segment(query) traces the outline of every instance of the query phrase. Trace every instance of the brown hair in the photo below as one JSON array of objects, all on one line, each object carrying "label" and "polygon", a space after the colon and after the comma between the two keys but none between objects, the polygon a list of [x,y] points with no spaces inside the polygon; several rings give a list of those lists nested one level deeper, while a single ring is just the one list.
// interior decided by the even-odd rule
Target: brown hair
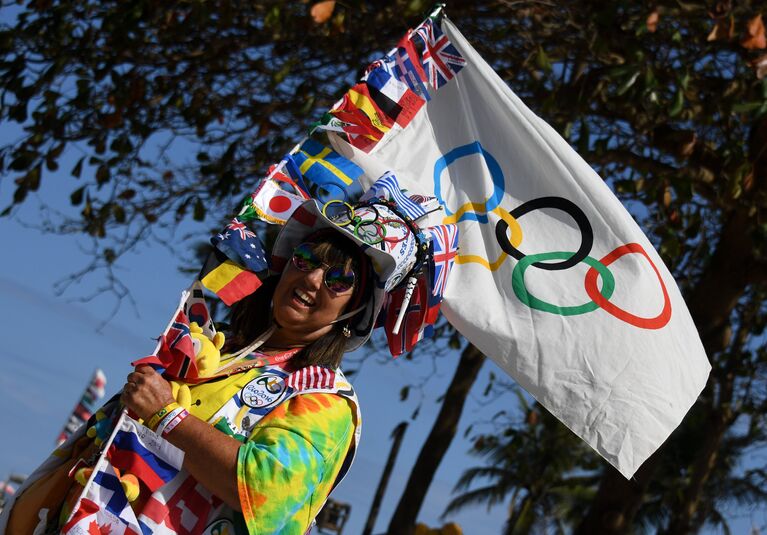
[{"label": "brown hair", "polygon": [[[345,311],[354,310],[370,299],[371,291],[370,284],[365,283],[370,279],[370,265],[366,255],[351,241],[345,238],[336,231],[319,232],[309,236],[303,241],[314,244],[313,251],[325,264],[342,264],[347,268],[351,267],[357,276],[353,295]],[[271,310],[272,298],[280,276],[276,275],[266,279],[257,291],[233,305],[230,317],[230,333],[224,351],[232,351],[243,347],[252,341],[269,327],[271,320]],[[320,365],[335,369],[339,366],[346,348],[347,339],[343,334],[343,327],[347,324],[353,324],[357,315],[334,324],[331,331],[308,345],[290,360],[294,366],[301,367],[312,365]]]}]

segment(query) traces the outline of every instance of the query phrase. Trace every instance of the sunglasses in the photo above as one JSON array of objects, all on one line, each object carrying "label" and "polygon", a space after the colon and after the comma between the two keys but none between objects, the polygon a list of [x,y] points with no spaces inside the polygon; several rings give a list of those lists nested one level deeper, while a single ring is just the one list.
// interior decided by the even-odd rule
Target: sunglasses
[{"label": "sunglasses", "polygon": [[292,261],[293,265],[302,272],[310,272],[320,268],[325,267],[324,276],[324,284],[330,291],[336,294],[344,293],[354,287],[355,279],[355,274],[353,270],[345,268],[343,265],[329,265],[321,261],[313,251],[313,244],[309,243],[302,243],[295,248],[293,252]]}]

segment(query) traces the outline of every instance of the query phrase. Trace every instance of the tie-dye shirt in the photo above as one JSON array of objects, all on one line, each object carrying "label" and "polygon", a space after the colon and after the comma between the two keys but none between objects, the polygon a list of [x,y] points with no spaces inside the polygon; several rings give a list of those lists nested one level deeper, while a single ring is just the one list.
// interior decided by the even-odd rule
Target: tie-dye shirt
[{"label": "tie-dye shirt", "polygon": [[[256,423],[247,439],[238,434],[234,437],[245,441],[239,451],[237,475],[239,496],[247,531],[251,534],[268,534],[303,535],[322,506],[333,485],[351,445],[355,429],[355,410],[344,397],[330,393],[308,393],[295,396],[283,402]],[[261,369],[256,368],[224,379],[191,387],[193,403],[190,412],[203,420],[209,420],[223,403],[261,373]],[[235,529],[240,533],[241,522],[235,522]],[[216,427],[226,432],[222,421]]]}]

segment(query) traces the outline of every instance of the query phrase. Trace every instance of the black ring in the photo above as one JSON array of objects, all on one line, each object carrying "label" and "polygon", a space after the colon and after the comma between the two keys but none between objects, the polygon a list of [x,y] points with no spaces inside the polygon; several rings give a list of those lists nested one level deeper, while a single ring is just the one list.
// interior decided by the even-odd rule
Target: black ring
[{"label": "black ring", "polygon": [[[543,208],[552,208],[560,210],[568,214],[576,223],[581,233],[581,243],[579,248],[572,256],[565,260],[552,263],[536,262],[530,265],[545,270],[563,270],[574,266],[587,257],[591,250],[593,243],[593,230],[584,212],[572,202],[563,198],[562,197],[543,197],[526,202],[509,212],[511,216],[517,219],[531,211]],[[526,255],[513,246],[507,236],[508,224],[505,220],[500,219],[495,227],[496,238],[502,250],[518,260],[522,260]]]}]

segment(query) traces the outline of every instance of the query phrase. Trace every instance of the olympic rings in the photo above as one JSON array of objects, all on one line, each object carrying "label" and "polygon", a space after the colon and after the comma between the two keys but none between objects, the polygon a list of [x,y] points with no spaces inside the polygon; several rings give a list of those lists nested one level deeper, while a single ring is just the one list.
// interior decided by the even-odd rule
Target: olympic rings
[{"label": "olympic rings", "polygon": [[596,288],[596,282],[597,272],[593,265],[586,275],[584,284],[587,293],[594,303],[617,318],[637,327],[648,329],[659,329],[663,327],[670,321],[671,313],[671,304],[668,292],[659,271],[649,256],[638,243],[630,243],[619,247],[600,259],[600,263],[604,266],[608,266],[618,259],[627,254],[636,253],[645,257],[654,271],[660,284],[664,300],[664,306],[660,313],[652,318],[644,318],[627,312],[608,301]]},{"label": "olympic rings", "polygon": [[[512,276],[512,286],[515,294],[523,303],[531,308],[564,316],[584,314],[596,310],[599,306],[594,299],[584,304],[575,306],[559,306],[548,303],[534,296],[527,290],[524,280],[524,274],[527,268],[539,260],[564,259],[572,258],[572,252],[550,252],[524,256],[514,268]],[[606,302],[611,296],[614,291],[615,285],[614,277],[607,267],[594,258],[588,256],[583,259],[591,267],[589,272],[599,273],[604,281],[600,296]]]},{"label": "olympic rings", "polygon": [[[322,208],[322,214],[329,219],[331,219],[338,226],[345,226],[352,222],[355,216],[354,207],[348,202],[340,200],[330,200],[325,203]],[[328,215],[328,208],[337,203],[341,204],[342,207],[346,209],[345,220],[341,219],[342,217],[341,213]]]},{"label": "olympic rings", "polygon": [[[577,251],[570,257],[560,262],[547,264],[538,262],[532,266],[547,270],[561,270],[570,268],[586,258],[593,244],[593,230],[588,220],[582,210],[569,200],[559,197],[541,197],[522,204],[510,212],[510,216],[516,219],[535,209],[546,208],[554,208],[565,212],[576,222],[581,233],[581,243]],[[503,250],[517,260],[521,260],[526,256],[514,246],[506,236],[508,225],[505,219],[500,219],[496,225],[496,239]]]},{"label": "olympic rings", "polygon": [[[660,272],[646,251],[637,242],[620,246],[599,260],[589,256],[594,243],[593,229],[585,213],[573,202],[561,197],[548,196],[530,200],[509,211],[501,206],[506,193],[506,180],[498,161],[477,141],[451,149],[435,162],[433,171],[434,193],[445,212],[442,224],[456,224],[474,221],[483,225],[491,224],[490,213],[499,217],[494,226],[495,238],[503,252],[493,261],[481,254],[458,254],[455,259],[456,264],[477,263],[495,273],[509,255],[518,261],[512,272],[512,289],[519,300],[530,308],[565,316],[585,314],[600,308],[617,318],[633,326],[647,329],[660,329],[669,322],[672,314],[670,297]],[[623,256],[635,253],[644,256],[650,264],[660,284],[664,302],[662,310],[657,316],[650,318],[641,317],[624,310],[609,301],[615,290],[615,278],[608,266]],[[519,248],[523,240],[523,232],[518,220],[525,214],[543,208],[552,208],[564,212],[572,218],[581,233],[581,243],[574,252],[548,252],[525,255]],[[546,302],[532,295],[525,286],[524,277],[525,271],[531,266],[549,271],[570,269],[582,261],[590,267],[585,275],[584,286],[590,301],[577,306],[560,306]],[[453,212],[448,207],[442,194],[441,181],[442,174],[457,160],[472,155],[481,157],[487,170],[481,173],[489,176],[494,190],[486,200],[477,202],[465,202]],[[596,284],[598,276],[602,281],[602,289]],[[554,263],[548,260],[561,260]]]}]

